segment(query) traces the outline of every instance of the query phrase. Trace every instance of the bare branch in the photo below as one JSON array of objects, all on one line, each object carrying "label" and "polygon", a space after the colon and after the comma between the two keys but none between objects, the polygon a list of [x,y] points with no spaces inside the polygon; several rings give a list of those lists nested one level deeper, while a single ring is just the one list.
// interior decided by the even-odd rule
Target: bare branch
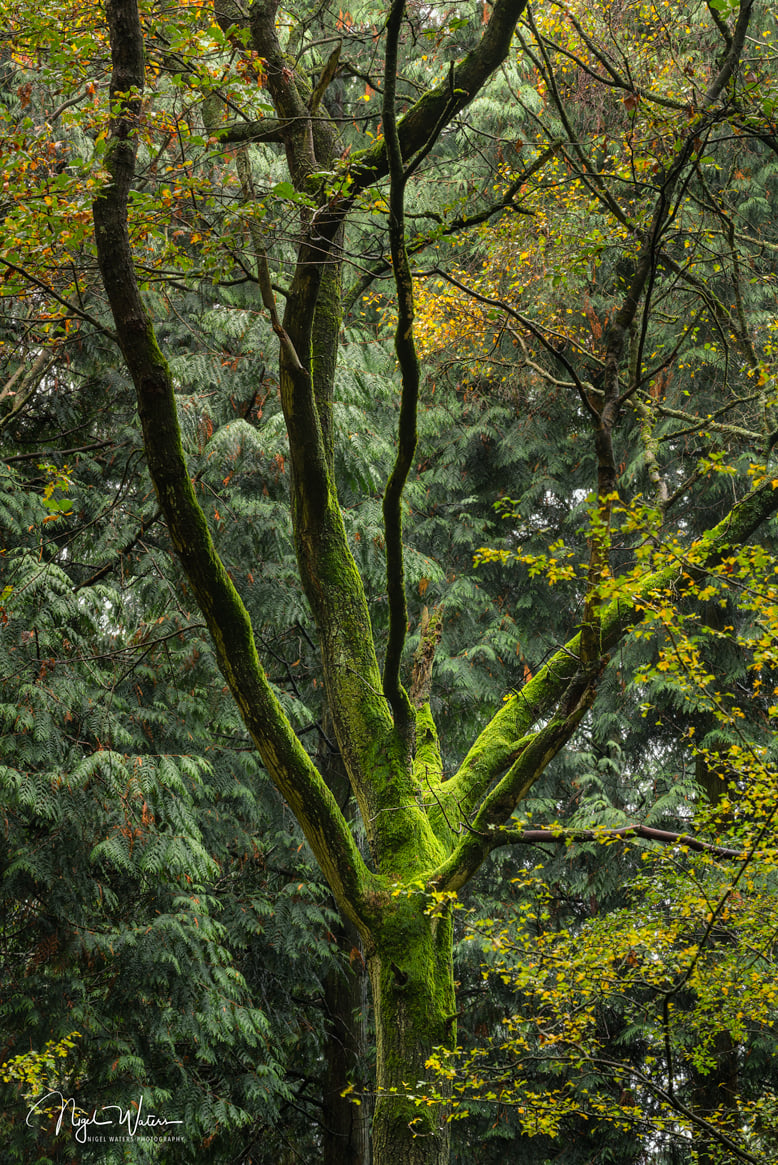
[{"label": "bare branch", "polygon": [[383,113],[387,160],[390,179],[389,210],[389,236],[398,305],[398,319],[395,334],[395,350],[400,368],[402,384],[396,459],[384,493],[383,510],[386,547],[386,568],[389,615],[389,630],[383,675],[383,689],[394,715],[396,728],[412,753],[414,719],[410,700],[400,680],[400,663],[407,630],[408,617],[406,600],[402,535],[402,497],[417,443],[416,426],[420,373],[413,332],[414,312],[414,292],[405,239],[405,189],[408,175],[403,171],[403,161],[395,110],[399,33],[405,9],[405,0],[394,0],[388,17],[384,80]]},{"label": "bare branch", "polygon": [[620,827],[597,829],[580,829],[556,828],[525,830],[502,829],[491,838],[492,849],[503,845],[546,844],[564,844],[594,842],[605,844],[617,841],[628,841],[636,838],[659,842],[665,845],[677,845],[696,852],[710,853],[714,856],[726,859],[743,859],[744,851],[707,842],[688,834],[662,830],[637,823]]}]

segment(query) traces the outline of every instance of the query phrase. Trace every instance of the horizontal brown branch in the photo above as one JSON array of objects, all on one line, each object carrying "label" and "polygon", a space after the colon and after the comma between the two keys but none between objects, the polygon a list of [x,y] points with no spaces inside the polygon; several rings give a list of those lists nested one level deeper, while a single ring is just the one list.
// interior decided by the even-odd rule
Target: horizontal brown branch
[{"label": "horizontal brown branch", "polygon": [[663,830],[637,823],[624,826],[601,829],[560,829],[505,830],[496,835],[494,849],[502,845],[525,844],[566,844],[574,842],[599,842],[604,844],[613,841],[638,838],[660,842],[665,845],[679,845],[696,852],[705,852],[721,858],[742,859],[745,855],[745,851],[703,841],[689,834]]}]

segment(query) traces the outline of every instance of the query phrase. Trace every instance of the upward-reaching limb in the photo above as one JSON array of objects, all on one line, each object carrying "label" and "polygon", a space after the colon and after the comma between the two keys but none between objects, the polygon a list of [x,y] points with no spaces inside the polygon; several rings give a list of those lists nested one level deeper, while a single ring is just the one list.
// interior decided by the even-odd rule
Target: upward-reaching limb
[{"label": "upward-reaching limb", "polygon": [[108,5],[113,63],[111,94],[115,111],[105,163],[111,179],[94,204],[95,231],[102,274],[114,318],[120,345],[135,384],[150,473],[176,549],[212,635],[218,661],[270,775],[294,811],[343,909],[357,922],[361,921],[361,904],[371,879],[337,804],[294,733],[269,684],[258,657],[249,616],[214,547],[203,512],[197,502],[181,446],[171,373],[157,344],[152,323],[144,307],[136,279],[127,226],[127,200],[135,170],[135,132],[143,86],[143,44],[136,0],[114,0]]}]

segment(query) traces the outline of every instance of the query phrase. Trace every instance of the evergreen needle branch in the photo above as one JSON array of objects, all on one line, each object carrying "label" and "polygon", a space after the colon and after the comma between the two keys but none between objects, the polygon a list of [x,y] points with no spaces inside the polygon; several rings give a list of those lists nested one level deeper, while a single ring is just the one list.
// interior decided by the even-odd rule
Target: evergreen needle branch
[{"label": "evergreen needle branch", "polygon": [[115,553],[113,557],[101,566],[85,580],[77,585],[74,590],[78,591],[95,584],[112,571],[122,561],[123,557],[131,552],[148,531],[162,516],[162,511],[158,508],[149,517],[141,520],[140,526],[136,533]]},{"label": "evergreen needle branch", "polygon": [[153,652],[155,648],[171,639],[180,638],[191,630],[206,629],[206,624],[198,622],[165,635],[143,643],[143,650],[131,662],[111,685],[110,690],[113,694],[122,684],[138,667],[144,658]]}]

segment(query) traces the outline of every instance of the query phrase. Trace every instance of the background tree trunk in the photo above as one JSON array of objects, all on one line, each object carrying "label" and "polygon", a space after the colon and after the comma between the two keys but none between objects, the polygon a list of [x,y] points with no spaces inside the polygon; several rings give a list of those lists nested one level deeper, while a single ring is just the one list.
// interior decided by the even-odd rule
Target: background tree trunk
[{"label": "background tree trunk", "polygon": [[367,1071],[365,1027],[366,1017],[365,970],[361,961],[359,937],[354,927],[347,923],[339,929],[337,936],[340,948],[347,953],[355,951],[349,971],[333,963],[325,979],[325,1010],[329,1031],[325,1050],[326,1070],[325,1075],[326,1087],[322,1097],[324,1135],[321,1165],[370,1165],[370,1125],[371,1105],[364,1100],[358,1106],[350,1097],[341,1095],[348,1083],[355,1080],[361,1086]]}]

